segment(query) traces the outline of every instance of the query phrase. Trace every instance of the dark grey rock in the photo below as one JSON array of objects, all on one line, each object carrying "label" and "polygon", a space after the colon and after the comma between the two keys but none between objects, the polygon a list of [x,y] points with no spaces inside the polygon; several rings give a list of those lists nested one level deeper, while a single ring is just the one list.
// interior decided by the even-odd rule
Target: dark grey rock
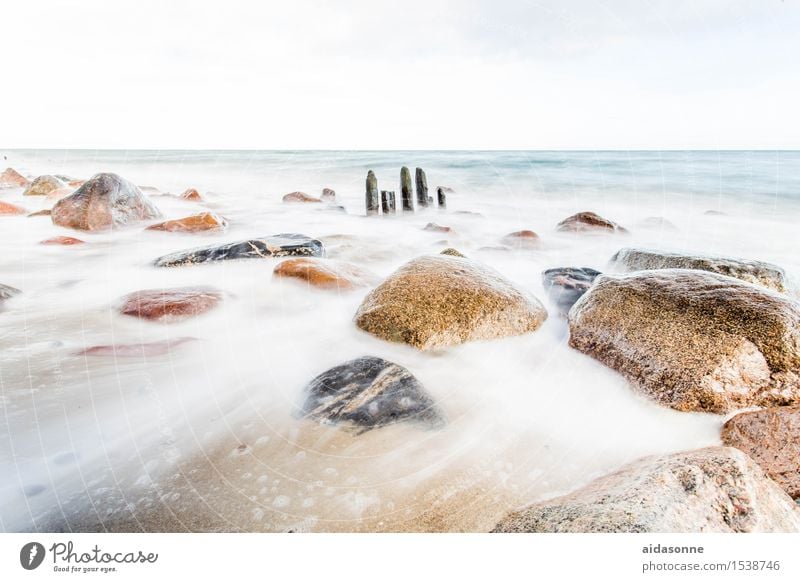
[{"label": "dark grey rock", "polygon": [[321,422],[334,424],[345,423],[357,429],[359,433],[375,428],[403,421],[414,421],[430,427],[441,427],[444,423],[443,416],[421,384],[406,368],[378,357],[366,356],[349,361],[330,369],[313,379],[306,388],[307,395],[299,416]]},{"label": "dark grey rock", "polygon": [[2,284],[0,284],[0,302],[10,298],[20,293],[20,290],[10,286]]},{"label": "dark grey rock", "polygon": [[251,259],[293,256],[311,256],[318,257],[323,255],[323,246],[320,241],[301,234],[280,234],[216,246],[198,248],[174,253],[160,257],[153,263],[159,267],[171,267],[217,261],[241,259]]},{"label": "dark grey rock", "polygon": [[562,314],[566,314],[575,303],[589,288],[600,273],[599,271],[586,267],[562,267],[545,270],[542,274],[543,284],[551,301],[556,304]]}]

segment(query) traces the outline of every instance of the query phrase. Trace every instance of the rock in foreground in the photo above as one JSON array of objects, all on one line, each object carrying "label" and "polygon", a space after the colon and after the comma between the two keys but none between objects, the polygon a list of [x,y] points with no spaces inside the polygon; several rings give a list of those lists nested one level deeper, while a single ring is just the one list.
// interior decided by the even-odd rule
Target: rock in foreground
[{"label": "rock in foreground", "polygon": [[228,225],[227,221],[223,218],[216,214],[211,212],[205,212],[199,214],[163,222],[149,226],[147,230],[163,231],[170,232],[185,232],[189,233],[209,231],[221,231],[226,229]]},{"label": "rock in foreground", "polygon": [[667,269],[598,277],[594,284],[569,312],[570,345],[620,372],[647,394],[664,404],[679,410],[722,413],[753,405],[785,405],[800,401],[800,305],[784,295],[722,275],[695,270]]},{"label": "rock in foreground", "polygon": [[43,175],[35,178],[31,184],[27,187],[23,193],[24,196],[45,196],[56,190],[68,187],[68,184],[55,176],[49,175]]},{"label": "rock in foreground", "polygon": [[160,217],[160,213],[151,203],[136,185],[115,174],[107,173],[100,173],[88,180],[73,193],[57,202],[53,207],[51,217],[55,225],[87,231],[104,230]]},{"label": "rock in foreground", "polygon": [[276,276],[301,280],[312,286],[327,289],[343,291],[361,287],[369,286],[376,278],[373,274],[353,264],[328,259],[308,258],[294,258],[285,260],[275,267],[274,272]]},{"label": "rock in foreground", "polygon": [[406,368],[380,358],[367,356],[356,359],[330,369],[312,380],[306,389],[307,396],[302,408],[302,416],[324,423],[338,424],[343,423],[356,427],[362,432],[378,427],[403,421],[413,421],[436,428],[444,423],[443,417],[420,383]]},{"label": "rock in foreground", "polygon": [[596,232],[619,233],[628,233],[626,229],[613,221],[606,219],[592,212],[582,212],[571,216],[563,220],[557,225],[556,229],[563,232],[586,233]]},{"label": "rock in foreground", "polygon": [[587,267],[562,267],[549,269],[542,273],[543,284],[551,301],[557,305],[561,314],[566,314],[577,301],[590,287],[600,272]]},{"label": "rock in foreground", "polygon": [[491,339],[522,334],[534,331],[546,320],[547,312],[538,299],[519,289],[493,269],[468,259],[444,255],[419,257],[404,265],[368,294],[356,313],[355,320],[359,328],[388,341],[403,342],[422,350],[459,344],[469,341]]},{"label": "rock in foreground", "polygon": [[781,292],[786,292],[786,275],[783,269],[776,265],[765,262],[724,257],[685,254],[633,248],[624,248],[617,252],[610,261],[612,267],[616,270],[623,272],[672,268],[690,269],[707,271],[729,276],[751,283],[760,285]]},{"label": "rock in foreground", "polygon": [[216,246],[205,247],[169,254],[156,259],[155,266],[164,267],[171,267],[227,260],[270,258],[288,256],[313,256],[318,257],[323,255],[323,246],[321,242],[301,234],[279,234],[256,239],[253,239]]},{"label": "rock in foreground", "polygon": [[175,322],[202,314],[216,307],[223,300],[223,293],[211,287],[189,287],[185,288],[143,290],[132,293],[124,297],[120,309],[122,314],[155,321],[168,322]]},{"label": "rock in foreground", "polygon": [[721,437],[724,444],[742,450],[757,462],[767,474],[774,480],[792,497],[796,499],[800,498],[800,406],[778,407],[741,413],[728,420],[723,427]]},{"label": "rock in foreground", "polygon": [[617,472],[596,480],[574,493],[532,506],[507,516],[495,527],[494,532],[589,533],[675,533],[800,532],[800,509],[773,481],[768,478],[754,461],[737,449],[725,447],[711,447],[667,456],[649,457],[627,465]]}]

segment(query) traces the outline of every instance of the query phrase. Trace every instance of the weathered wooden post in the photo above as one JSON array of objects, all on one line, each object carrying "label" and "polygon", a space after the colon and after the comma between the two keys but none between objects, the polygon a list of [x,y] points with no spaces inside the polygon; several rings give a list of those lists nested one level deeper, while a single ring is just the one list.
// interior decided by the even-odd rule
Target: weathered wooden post
[{"label": "weathered wooden post", "polygon": [[400,176],[401,180],[401,187],[402,209],[405,212],[414,212],[413,196],[413,192],[410,171],[406,166],[402,167]]},{"label": "weathered wooden post", "polygon": [[446,195],[444,191],[443,187],[437,187],[438,206],[443,209],[446,209]]},{"label": "weathered wooden post", "polygon": [[383,214],[392,214],[396,213],[396,200],[394,191],[390,191],[383,190],[381,193],[382,210]]},{"label": "weathered wooden post", "polygon": [[367,216],[379,214],[379,193],[377,184],[377,180],[373,171],[369,169],[366,181],[366,210]]},{"label": "weathered wooden post", "polygon": [[419,207],[427,207],[429,203],[427,182],[425,173],[423,169],[418,167],[415,174],[416,188],[417,199]]}]

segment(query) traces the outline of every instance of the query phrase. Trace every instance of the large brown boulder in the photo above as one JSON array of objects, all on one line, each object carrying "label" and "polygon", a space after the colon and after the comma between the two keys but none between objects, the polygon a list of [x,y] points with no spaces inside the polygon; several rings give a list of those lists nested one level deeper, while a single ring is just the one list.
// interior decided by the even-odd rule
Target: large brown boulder
[{"label": "large brown boulder", "polygon": [[759,285],[781,292],[786,291],[786,274],[782,268],[774,264],[758,261],[733,258],[668,252],[654,250],[631,248],[623,248],[614,255],[610,262],[613,269],[622,272],[671,268],[691,269],[702,270],[721,274]]},{"label": "large brown boulder", "polygon": [[624,375],[642,391],[662,403],[679,410],[722,413],[755,405],[784,405],[800,401],[800,305],[785,295],[726,276],[697,270],[665,269],[618,275],[600,275],[569,312],[570,345],[604,363]]},{"label": "large brown boulder", "polygon": [[533,505],[507,516],[495,527],[494,532],[651,533],[667,533],[800,532],[800,510],[786,493],[768,477],[754,461],[737,449],[726,447],[710,447],[694,451],[646,458],[635,462],[568,495]]},{"label": "large brown boulder", "polygon": [[125,296],[120,307],[120,313],[149,320],[165,322],[174,322],[202,314],[216,307],[223,299],[223,293],[211,287],[188,287],[169,289],[154,289],[138,291]]},{"label": "large brown boulder", "polygon": [[740,449],[754,459],[770,477],[776,481],[790,496],[796,499],[800,498],[800,405],[791,407],[777,407],[740,413],[726,422],[722,429],[721,437],[724,444]]},{"label": "large brown boulder", "polygon": [[342,291],[368,286],[377,279],[374,274],[355,265],[337,260],[303,257],[285,260],[276,266],[273,272],[277,277],[297,279],[317,288]]},{"label": "large brown boulder", "polygon": [[495,270],[465,258],[443,255],[419,257],[404,265],[368,294],[357,311],[355,321],[359,328],[388,341],[403,342],[422,350],[459,344],[474,340],[483,340],[523,334],[536,330],[546,319],[547,312],[539,300],[518,288]]},{"label": "large brown boulder", "polygon": [[31,182],[22,194],[26,196],[35,196],[33,195],[43,196],[47,195],[56,190],[68,187],[68,184],[56,176],[48,175],[42,175],[34,179],[32,183]]},{"label": "large brown boulder", "polygon": [[58,201],[52,209],[52,219],[54,224],[65,227],[89,231],[104,230],[160,217],[160,213],[136,185],[115,174],[109,173],[101,173],[94,176],[83,184],[72,194]]},{"label": "large brown boulder", "polygon": [[9,167],[0,174],[0,188],[17,187],[25,187],[30,183],[28,179],[12,168]]},{"label": "large brown boulder", "polygon": [[627,229],[612,221],[596,214],[592,212],[580,212],[565,219],[558,223],[556,229],[563,232],[584,233],[600,232],[611,233],[628,233]]}]

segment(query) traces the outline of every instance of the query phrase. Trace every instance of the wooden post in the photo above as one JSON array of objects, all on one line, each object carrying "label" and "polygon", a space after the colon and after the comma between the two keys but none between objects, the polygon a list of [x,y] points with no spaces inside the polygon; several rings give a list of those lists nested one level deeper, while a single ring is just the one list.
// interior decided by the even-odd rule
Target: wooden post
[{"label": "wooden post", "polygon": [[377,180],[372,170],[369,170],[366,180],[366,210],[367,216],[379,214],[379,193],[377,185]]},{"label": "wooden post", "polygon": [[437,195],[439,208],[446,209],[446,196],[443,188],[438,186],[437,191]]},{"label": "wooden post", "polygon": [[418,167],[415,174],[416,188],[417,199],[419,207],[427,207],[429,203],[427,182],[424,170]]},{"label": "wooden post", "polygon": [[402,167],[400,176],[401,180],[401,187],[402,209],[405,212],[414,212],[413,196],[413,192],[410,171],[406,166]]},{"label": "wooden post", "polygon": [[385,190],[381,191],[382,209],[383,214],[392,214],[396,213],[396,200],[394,191],[388,191]]}]

